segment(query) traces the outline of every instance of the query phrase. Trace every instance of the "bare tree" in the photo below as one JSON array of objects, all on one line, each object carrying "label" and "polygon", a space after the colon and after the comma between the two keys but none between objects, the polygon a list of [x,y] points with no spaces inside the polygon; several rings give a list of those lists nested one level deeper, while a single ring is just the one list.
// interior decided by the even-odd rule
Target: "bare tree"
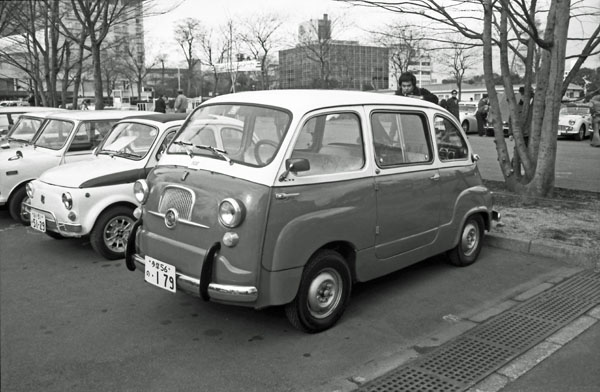
[{"label": "bare tree", "polygon": [[[591,55],[598,53],[600,25],[586,37],[579,37],[585,44],[568,76],[564,78],[566,50],[569,22],[583,13],[598,15],[598,8],[584,11],[577,7],[571,8],[571,0],[550,0],[547,9],[539,9],[537,1],[521,0],[485,0],[478,2],[463,0],[444,1],[424,0],[397,1],[393,2],[360,0],[336,0],[357,5],[381,8],[393,12],[425,18],[452,33],[458,32],[469,39],[480,41],[483,46],[483,58],[486,87],[493,112],[500,113],[500,107],[493,79],[493,47],[498,47],[500,54],[501,71],[516,147],[515,152],[519,157],[525,173],[521,176],[514,173],[521,168],[513,166],[503,135],[501,120],[493,123],[499,164],[508,188],[525,195],[544,196],[551,194],[554,186],[558,119],[561,100],[570,82],[585,60]],[[526,88],[524,100],[523,115],[519,114],[510,73],[509,54],[517,53],[514,31],[518,31],[521,38],[528,47],[527,55],[523,57],[526,70],[525,80]],[[527,115],[533,74],[536,88],[531,117]],[[536,18],[545,17],[545,29],[540,32]],[[523,133],[524,126],[530,130],[529,145],[525,144]],[[535,58],[536,49],[540,49],[539,66]],[[532,118],[528,124],[522,120]]]},{"label": "bare tree", "polygon": [[458,99],[461,100],[462,86],[465,72],[475,65],[479,63],[481,54],[478,48],[474,49],[472,44],[465,43],[464,40],[459,39],[451,43],[452,48],[448,50],[449,55],[444,57],[443,63],[449,68],[458,88]]},{"label": "bare tree", "polygon": [[219,73],[219,64],[223,62],[226,56],[228,49],[228,43],[220,34],[218,38],[213,30],[211,29],[201,36],[200,42],[201,50],[201,63],[209,68],[213,78],[213,96],[217,96],[218,83],[220,78]]},{"label": "bare tree", "polygon": [[284,22],[278,15],[270,13],[261,15],[249,17],[244,21],[245,32],[240,35],[241,39],[251,54],[260,64],[260,79],[261,89],[265,90],[270,88],[269,72],[269,68],[271,64],[271,52],[282,42],[278,34]]},{"label": "bare tree", "polygon": [[194,71],[195,67],[200,61],[195,54],[199,42],[204,33],[201,24],[200,20],[193,18],[187,18],[177,23],[174,31],[175,39],[183,51],[186,60],[187,68],[187,89],[188,95],[192,88],[192,81],[194,78]]}]

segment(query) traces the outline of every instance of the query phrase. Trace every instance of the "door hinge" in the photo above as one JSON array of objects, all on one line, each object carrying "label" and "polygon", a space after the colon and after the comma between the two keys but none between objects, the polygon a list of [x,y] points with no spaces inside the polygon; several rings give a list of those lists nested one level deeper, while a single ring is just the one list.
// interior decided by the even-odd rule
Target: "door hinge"
[{"label": "door hinge", "polygon": [[381,227],[377,226],[375,228],[375,234],[378,235],[380,234],[380,228]]}]

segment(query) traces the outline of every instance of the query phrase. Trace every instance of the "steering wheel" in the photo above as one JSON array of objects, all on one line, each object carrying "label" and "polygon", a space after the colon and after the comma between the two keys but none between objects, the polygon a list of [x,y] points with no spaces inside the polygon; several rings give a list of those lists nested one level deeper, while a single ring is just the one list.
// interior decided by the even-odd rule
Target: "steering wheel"
[{"label": "steering wheel", "polygon": [[265,139],[265,140],[258,141],[255,145],[254,151],[254,155],[257,162],[261,165],[265,165],[268,161],[267,162],[263,161],[261,157],[260,150],[262,146],[267,145],[272,147],[277,150],[278,145],[276,142],[269,140]]}]

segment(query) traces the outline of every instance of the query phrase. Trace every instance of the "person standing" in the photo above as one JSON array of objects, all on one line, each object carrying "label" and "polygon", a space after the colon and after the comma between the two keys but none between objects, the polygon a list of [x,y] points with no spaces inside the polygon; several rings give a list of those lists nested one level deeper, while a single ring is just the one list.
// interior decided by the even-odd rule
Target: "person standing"
[{"label": "person standing", "polygon": [[591,106],[592,120],[592,129],[593,129],[591,138],[590,145],[594,147],[600,147],[600,94],[591,98],[590,102]]},{"label": "person standing", "polygon": [[154,110],[155,112],[166,113],[166,106],[165,95],[163,94],[161,94],[155,103]]},{"label": "person standing", "polygon": [[183,90],[179,88],[178,93],[178,94],[175,100],[174,107],[175,112],[178,113],[185,113],[187,110],[188,105],[188,101],[187,97],[183,94]]},{"label": "person standing", "polygon": [[459,101],[457,97],[458,92],[456,91],[458,90],[452,90],[451,95],[451,96],[446,102],[447,106],[447,110],[460,122],[459,107]]},{"label": "person standing", "polygon": [[399,95],[409,97],[426,100],[433,103],[438,104],[439,101],[437,96],[433,94],[428,90],[424,88],[417,87],[416,76],[410,72],[405,72],[400,75],[399,80],[400,87],[395,93],[395,95]]},{"label": "person standing", "polygon": [[478,132],[479,136],[485,136],[485,126],[489,109],[489,103],[488,94],[483,94],[483,96],[478,103],[478,108],[475,115],[477,122]]}]

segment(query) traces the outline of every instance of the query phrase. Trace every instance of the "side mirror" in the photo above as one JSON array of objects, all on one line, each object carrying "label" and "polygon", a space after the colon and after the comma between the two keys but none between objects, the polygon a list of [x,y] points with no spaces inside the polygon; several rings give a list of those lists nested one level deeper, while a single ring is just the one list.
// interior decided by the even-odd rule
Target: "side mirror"
[{"label": "side mirror", "polygon": [[290,172],[297,172],[306,171],[310,170],[310,163],[307,159],[303,158],[290,158],[285,161],[286,171],[279,176],[279,181],[283,181],[288,176]]},{"label": "side mirror", "polygon": [[475,162],[479,160],[480,158],[481,157],[477,154],[472,154],[472,160]]}]

